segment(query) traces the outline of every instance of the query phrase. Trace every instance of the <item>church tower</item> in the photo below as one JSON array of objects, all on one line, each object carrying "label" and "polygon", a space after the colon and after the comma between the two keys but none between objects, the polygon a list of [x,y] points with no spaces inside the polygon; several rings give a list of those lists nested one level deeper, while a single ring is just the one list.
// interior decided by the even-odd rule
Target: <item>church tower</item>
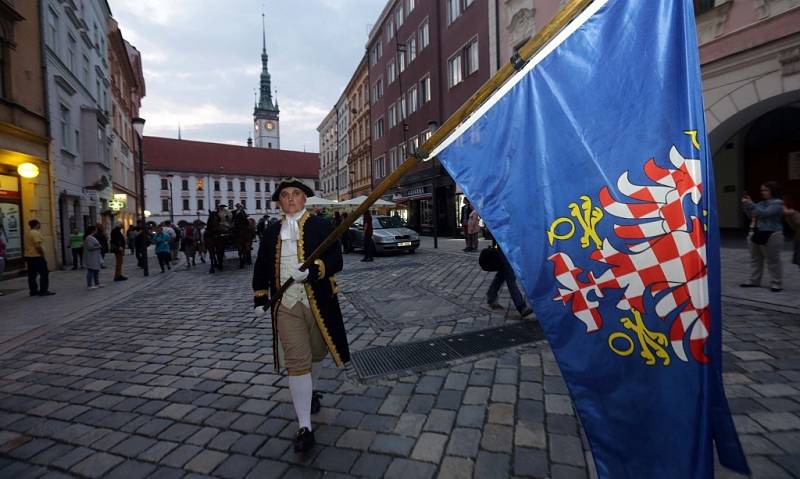
[{"label": "church tower", "polygon": [[261,148],[280,149],[279,128],[279,111],[276,97],[274,104],[271,91],[271,79],[268,69],[268,56],[266,50],[266,41],[265,20],[263,12],[262,14],[262,30],[263,38],[261,59],[262,61],[262,71],[260,77],[260,94],[254,110],[254,147]]}]

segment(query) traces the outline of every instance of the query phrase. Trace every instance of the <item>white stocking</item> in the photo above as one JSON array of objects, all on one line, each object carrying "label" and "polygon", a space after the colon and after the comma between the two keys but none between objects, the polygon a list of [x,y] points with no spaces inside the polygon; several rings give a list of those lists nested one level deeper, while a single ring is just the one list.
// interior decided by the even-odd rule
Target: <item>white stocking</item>
[{"label": "white stocking", "polygon": [[310,415],[311,411],[312,387],[312,379],[311,374],[296,376],[289,376],[289,386],[295,411],[298,419],[299,427],[305,427],[312,431]]}]

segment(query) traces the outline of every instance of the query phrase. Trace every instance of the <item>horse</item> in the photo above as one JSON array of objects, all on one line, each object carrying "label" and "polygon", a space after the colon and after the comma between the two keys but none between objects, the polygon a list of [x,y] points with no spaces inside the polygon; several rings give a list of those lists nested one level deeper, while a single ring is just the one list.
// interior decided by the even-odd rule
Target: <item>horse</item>
[{"label": "horse", "polygon": [[207,250],[209,255],[210,265],[209,273],[214,273],[216,269],[222,270],[223,268],[225,246],[230,235],[228,226],[224,224],[220,215],[217,211],[209,210],[209,215],[203,241]]},{"label": "horse", "polygon": [[232,233],[233,241],[238,252],[239,264],[240,269],[244,268],[245,264],[252,265],[252,243],[255,236],[255,223],[253,219],[248,217],[244,210],[237,210],[233,215],[233,228]]}]

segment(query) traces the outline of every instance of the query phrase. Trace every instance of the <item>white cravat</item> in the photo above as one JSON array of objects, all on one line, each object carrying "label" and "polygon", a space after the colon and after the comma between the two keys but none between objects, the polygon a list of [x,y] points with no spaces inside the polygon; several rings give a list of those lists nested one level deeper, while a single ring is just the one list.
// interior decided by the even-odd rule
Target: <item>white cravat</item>
[{"label": "white cravat", "polygon": [[290,240],[297,241],[299,238],[299,219],[305,214],[306,210],[304,209],[292,214],[286,214],[283,219],[280,233],[282,241]]},{"label": "white cravat", "polygon": [[[291,270],[299,263],[297,245],[300,236],[299,231],[299,221],[307,210],[302,210],[292,215],[285,215],[282,224],[280,233],[281,239],[281,256],[280,263],[281,273],[280,275],[281,283],[285,283],[291,276]],[[281,302],[286,306],[290,308],[299,301],[308,307],[308,300],[303,286],[299,284],[295,283],[286,291]]]}]

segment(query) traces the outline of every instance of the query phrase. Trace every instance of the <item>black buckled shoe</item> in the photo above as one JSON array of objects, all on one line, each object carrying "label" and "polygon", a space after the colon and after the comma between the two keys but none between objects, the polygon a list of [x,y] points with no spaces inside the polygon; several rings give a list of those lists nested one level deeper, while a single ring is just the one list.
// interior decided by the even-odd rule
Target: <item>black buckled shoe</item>
[{"label": "black buckled shoe", "polygon": [[305,427],[301,427],[298,431],[294,440],[294,451],[297,453],[301,453],[309,451],[315,444],[314,432]]},{"label": "black buckled shoe", "polygon": [[317,414],[321,409],[321,403],[322,393],[315,391],[312,393],[311,410],[311,414]]}]

